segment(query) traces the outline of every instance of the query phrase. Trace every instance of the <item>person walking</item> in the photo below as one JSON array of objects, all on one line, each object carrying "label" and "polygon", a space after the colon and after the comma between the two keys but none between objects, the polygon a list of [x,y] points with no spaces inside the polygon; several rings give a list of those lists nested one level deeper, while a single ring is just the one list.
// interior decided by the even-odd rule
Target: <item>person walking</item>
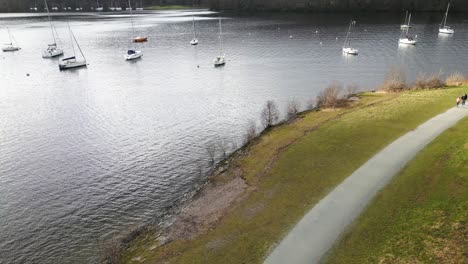
[{"label": "person walking", "polygon": [[465,92],[465,96],[464,94],[461,99],[462,99],[462,106],[465,106],[466,101],[468,98],[468,96]]},{"label": "person walking", "polygon": [[458,97],[456,101],[456,104],[457,108],[458,108],[461,101],[461,97]]}]

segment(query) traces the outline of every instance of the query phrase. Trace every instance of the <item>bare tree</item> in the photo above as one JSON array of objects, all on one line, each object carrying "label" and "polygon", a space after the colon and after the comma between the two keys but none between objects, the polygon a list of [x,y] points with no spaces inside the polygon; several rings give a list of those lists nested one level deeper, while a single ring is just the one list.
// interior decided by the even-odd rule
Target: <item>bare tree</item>
[{"label": "bare tree", "polygon": [[381,90],[389,92],[398,92],[406,89],[407,88],[406,81],[406,75],[404,71],[402,69],[398,68],[393,68],[386,74],[384,82],[380,87],[380,91]]},{"label": "bare tree", "polygon": [[221,139],[220,141],[219,139],[217,146],[218,144],[218,148],[221,152],[222,156],[223,159],[227,157],[227,153],[229,150],[229,144],[227,140],[223,139]]},{"label": "bare tree", "polygon": [[246,131],[244,135],[244,144],[247,144],[254,139],[257,135],[257,127],[255,122],[251,120],[250,120],[247,127]]},{"label": "bare tree", "polygon": [[289,121],[295,119],[298,113],[299,113],[299,109],[300,105],[298,101],[297,100],[293,100],[289,102],[287,108],[287,120]]},{"label": "bare tree", "polygon": [[327,108],[334,108],[340,105],[341,101],[340,98],[340,94],[342,90],[342,86],[337,82],[333,82],[317,96],[317,105],[318,107]]},{"label": "bare tree", "polygon": [[268,100],[265,105],[264,109],[262,110],[261,117],[262,123],[265,128],[268,128],[276,124],[279,119],[279,112],[277,104],[273,101],[272,100]]},{"label": "bare tree", "polygon": [[100,264],[101,263],[114,264],[118,264],[122,263],[121,260],[121,256],[122,252],[121,243],[117,237],[114,237],[108,241],[104,242],[103,240],[100,244],[99,259]]},{"label": "bare tree", "polygon": [[359,93],[359,86],[358,86],[354,84],[346,86],[346,97],[349,98],[355,96]]}]

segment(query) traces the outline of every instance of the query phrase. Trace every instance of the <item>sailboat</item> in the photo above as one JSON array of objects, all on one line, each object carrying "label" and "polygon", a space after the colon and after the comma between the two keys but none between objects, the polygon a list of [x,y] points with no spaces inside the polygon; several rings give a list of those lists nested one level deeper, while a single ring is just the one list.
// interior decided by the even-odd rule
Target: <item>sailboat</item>
[{"label": "sailboat", "polygon": [[99,1],[100,0],[96,0],[96,9],[94,9],[98,12],[102,12],[103,11],[103,7],[100,6]]},{"label": "sailboat", "polygon": [[[134,48],[128,50],[126,55],[124,56],[125,58],[125,60],[133,60],[141,58],[143,54],[142,51],[136,50]],[[134,34],[134,30],[133,15],[131,5],[131,0],[128,0],[128,4],[130,9],[130,15],[132,30],[132,37],[135,41]]]},{"label": "sailboat", "polygon": [[408,19],[409,13],[408,15],[408,10],[407,10],[405,15],[405,19],[404,24],[403,24],[399,27],[402,29],[411,28],[410,24],[409,26],[408,23]]},{"label": "sailboat", "polygon": [[446,25],[448,17],[449,7],[450,9],[450,3],[448,3],[447,9],[443,20],[439,28],[439,33],[446,34],[453,34],[456,32],[448,26]]},{"label": "sailboat", "polygon": [[14,37],[11,33],[8,27],[7,26],[8,36],[9,34],[10,43],[6,44],[5,45],[2,49],[3,52],[8,52],[17,51],[21,49],[18,45],[18,44]]},{"label": "sailboat", "polygon": [[190,42],[191,45],[198,45],[198,40],[196,34],[195,20],[193,16],[192,19],[193,17],[193,38]]},{"label": "sailboat", "polygon": [[413,37],[409,34],[409,29],[411,28],[410,24],[411,20],[411,12],[408,17],[407,27],[402,30],[399,40],[399,44],[410,45],[415,45],[417,42],[417,36]]},{"label": "sailboat", "polygon": [[358,50],[351,47],[350,35],[351,33],[352,28],[356,23],[356,21],[351,21],[349,26],[346,38],[342,50],[344,54],[351,55],[358,55]]},{"label": "sailboat", "polygon": [[[59,64],[59,68],[60,70],[64,70],[83,67],[86,67],[87,65],[86,59],[73,33],[69,24],[68,22],[68,26],[71,42],[73,52],[73,56],[61,60]],[[79,60],[76,58],[76,54],[75,50],[74,43],[76,43],[77,47],[83,58],[83,59]]]},{"label": "sailboat", "polygon": [[222,31],[222,21],[220,16],[219,19],[219,34],[220,48],[220,52],[222,55],[217,56],[214,60],[213,62],[215,67],[222,66],[226,65],[225,64],[225,57],[223,44]]},{"label": "sailboat", "polygon": [[48,45],[47,49],[43,52],[42,57],[45,58],[50,58],[62,55],[63,54],[63,50],[57,46],[56,36],[52,22],[48,6],[47,1],[48,0],[44,0],[46,11],[47,9],[48,17],[49,21],[53,39],[53,43]]},{"label": "sailboat", "polygon": [[136,11],[143,11],[144,9],[142,0],[140,0],[140,7],[138,7],[137,6]]}]

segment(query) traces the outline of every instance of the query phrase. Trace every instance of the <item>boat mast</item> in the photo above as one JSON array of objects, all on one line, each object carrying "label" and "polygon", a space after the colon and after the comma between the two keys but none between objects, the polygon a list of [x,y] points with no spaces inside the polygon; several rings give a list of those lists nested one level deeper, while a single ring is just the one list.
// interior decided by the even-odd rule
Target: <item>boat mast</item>
[{"label": "boat mast", "polygon": [[82,51],[80,46],[77,40],[76,39],[76,38],[72,31],[70,31],[73,38],[76,43],[79,50],[84,60],[86,61],[86,59],[83,52]]},{"label": "boat mast", "polygon": [[221,17],[219,17],[219,36],[220,40],[221,54],[223,54],[224,57],[223,37],[222,39],[222,26]]},{"label": "boat mast", "polygon": [[345,39],[345,41],[343,47],[343,48],[347,48],[346,47],[349,42],[349,38],[351,30],[351,29],[353,22],[354,21],[351,21],[348,29],[347,35]]},{"label": "boat mast", "polygon": [[410,24],[411,20],[411,13],[410,13],[408,18],[408,22],[406,30],[406,35],[410,34],[409,33]]},{"label": "boat mast", "polygon": [[54,31],[52,22],[49,9],[47,2],[47,0],[44,0],[46,11],[47,9],[48,18],[50,25],[52,35],[53,39],[53,44],[56,45],[56,39]]},{"label": "boat mast", "polygon": [[407,25],[408,21],[408,10],[406,10],[405,19],[404,24]]},{"label": "boat mast", "polygon": [[450,3],[448,3],[447,9],[445,15],[443,24],[443,28],[445,28],[448,16],[449,9],[450,7]]},{"label": "boat mast", "polygon": [[10,30],[9,31],[9,27],[7,27],[7,29],[10,41],[10,45],[13,45],[13,42]]},{"label": "boat mast", "polygon": [[74,45],[74,37],[72,33],[71,28],[69,24],[69,22],[67,22],[68,27],[70,36],[71,43],[73,52],[73,58],[74,56],[76,60],[76,55]]},{"label": "boat mast", "polygon": [[193,20],[193,31],[194,39],[196,39],[196,34],[195,21],[194,16],[192,16]]}]

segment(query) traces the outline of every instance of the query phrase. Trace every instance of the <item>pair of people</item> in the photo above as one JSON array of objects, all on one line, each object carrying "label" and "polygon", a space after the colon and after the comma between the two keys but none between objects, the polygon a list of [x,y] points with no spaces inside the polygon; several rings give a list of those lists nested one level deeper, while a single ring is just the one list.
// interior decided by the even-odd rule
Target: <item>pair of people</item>
[{"label": "pair of people", "polygon": [[465,106],[466,102],[467,98],[468,100],[468,95],[465,93],[466,94],[460,97],[458,97],[456,103],[458,109],[460,102],[462,103],[462,106]]}]

